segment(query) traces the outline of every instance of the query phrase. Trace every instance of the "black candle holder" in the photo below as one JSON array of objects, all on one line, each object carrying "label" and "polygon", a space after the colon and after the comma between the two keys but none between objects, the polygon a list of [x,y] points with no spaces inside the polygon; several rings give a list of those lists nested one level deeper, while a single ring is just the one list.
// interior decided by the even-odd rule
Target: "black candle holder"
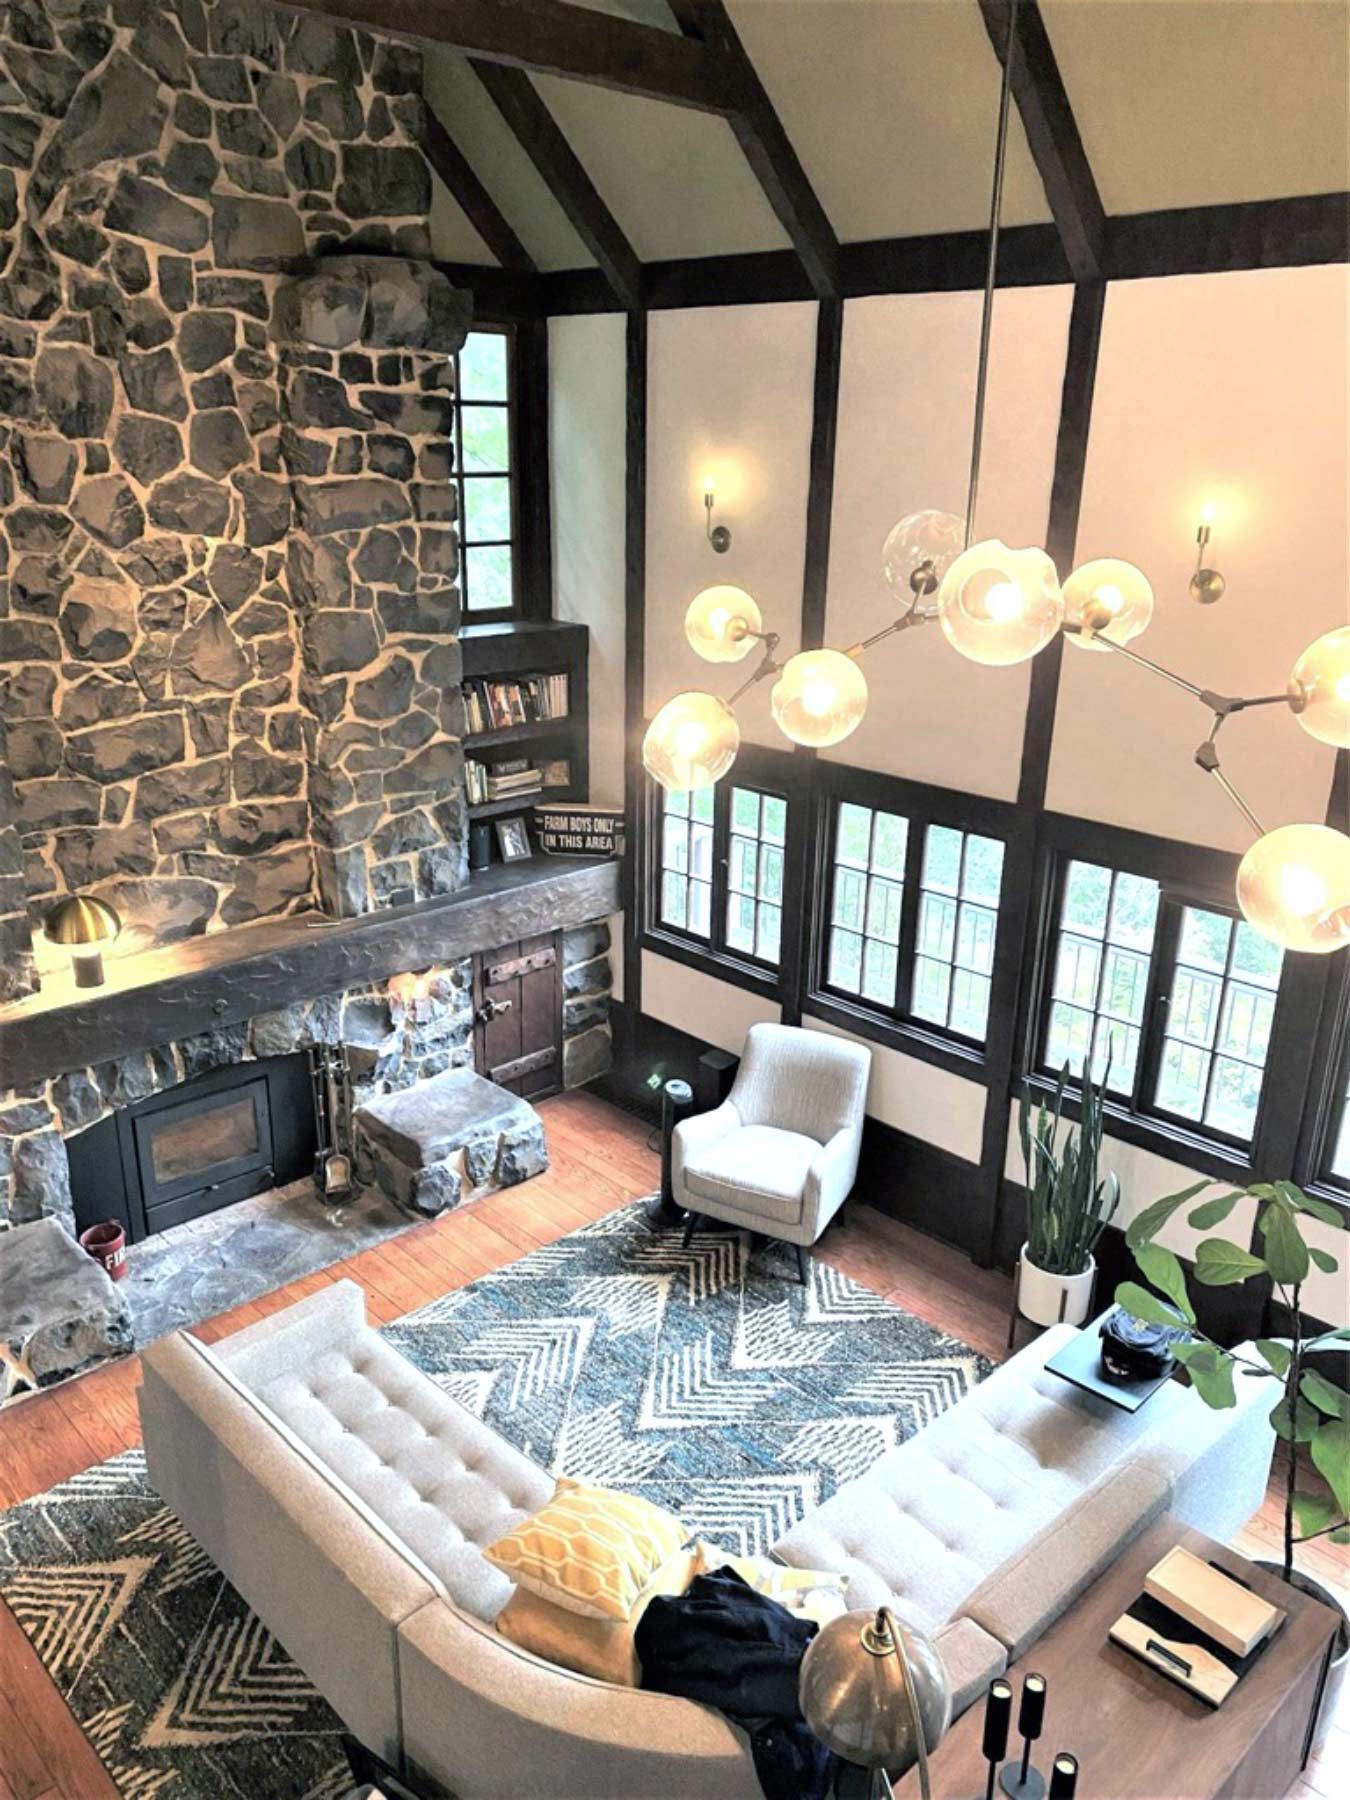
[{"label": "black candle holder", "polygon": [[1008,1762],[999,1773],[999,1787],[1009,1800],[1044,1800],[1046,1789],[1045,1777],[1031,1764],[1032,1746],[1040,1736],[1043,1728],[1048,1685],[1044,1677],[1036,1673],[1028,1673],[1024,1681],[1017,1725],[1018,1732],[1022,1739],[1022,1753],[1020,1759]]},{"label": "black candle holder", "polygon": [[1008,1681],[1000,1677],[992,1681],[987,1691],[982,1741],[982,1754],[988,1765],[988,1775],[984,1800],[994,1800],[994,1789],[999,1765],[1006,1753],[1012,1706],[1012,1687]]}]

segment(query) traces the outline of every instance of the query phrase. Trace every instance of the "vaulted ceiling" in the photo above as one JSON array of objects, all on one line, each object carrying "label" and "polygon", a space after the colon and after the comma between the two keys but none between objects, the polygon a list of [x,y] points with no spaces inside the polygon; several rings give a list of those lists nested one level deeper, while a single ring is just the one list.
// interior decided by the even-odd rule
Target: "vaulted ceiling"
[{"label": "vaulted ceiling", "polygon": [[[1350,0],[1041,0],[1040,10],[1105,211],[1117,214],[1350,190]],[[977,0],[728,0],[731,19],[839,239],[845,242],[981,228],[986,222],[1000,68]],[[723,118],[552,76],[530,75],[529,80],[642,261],[787,248],[788,240]],[[589,267],[593,259],[463,55],[436,46],[427,50],[427,97],[480,180],[541,270]],[[1047,222],[1051,214],[1019,120],[1014,114],[1003,210],[1009,224]],[[432,224],[437,253],[446,260],[490,264],[496,260],[455,200],[439,182]],[[674,11],[664,0],[583,0],[587,7],[678,34]]]}]

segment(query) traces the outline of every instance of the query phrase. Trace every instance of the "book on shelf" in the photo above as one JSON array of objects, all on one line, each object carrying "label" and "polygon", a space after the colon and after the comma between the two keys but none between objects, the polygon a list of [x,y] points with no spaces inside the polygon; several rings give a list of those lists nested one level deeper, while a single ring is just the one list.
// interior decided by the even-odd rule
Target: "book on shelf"
[{"label": "book on shelf", "polygon": [[468,730],[473,736],[532,723],[560,721],[569,716],[569,676],[564,672],[549,674],[532,674],[514,678],[484,678],[465,681],[462,688]]}]

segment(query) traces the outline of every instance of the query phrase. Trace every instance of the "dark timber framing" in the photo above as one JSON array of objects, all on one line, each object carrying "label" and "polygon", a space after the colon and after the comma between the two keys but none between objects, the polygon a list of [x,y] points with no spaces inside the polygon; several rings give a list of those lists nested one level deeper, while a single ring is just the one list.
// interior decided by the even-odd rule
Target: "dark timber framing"
[{"label": "dark timber framing", "polygon": [[424,100],[422,147],[433,170],[440,178],[490,252],[504,268],[530,274],[538,273],[536,264],[428,102]]},{"label": "dark timber framing", "polygon": [[[1103,275],[1106,217],[1039,8],[1035,0],[1023,0],[1018,10],[1011,89],[1074,280],[1087,282]],[[997,57],[1003,63],[1008,49],[1009,0],[979,0],[980,10]]]},{"label": "dark timber framing", "polygon": [[642,305],[642,269],[637,255],[526,73],[473,59],[470,66],[601,269],[621,306],[630,311]]},{"label": "dark timber framing", "polygon": [[623,946],[624,1004],[629,1017],[637,1019],[641,1012],[641,938],[645,922],[646,886],[644,871],[650,848],[643,817],[645,779],[641,752],[645,712],[646,516],[648,400],[648,331],[645,311],[630,312],[626,324],[625,611],[624,706],[625,732],[625,821],[628,850],[623,867]]}]

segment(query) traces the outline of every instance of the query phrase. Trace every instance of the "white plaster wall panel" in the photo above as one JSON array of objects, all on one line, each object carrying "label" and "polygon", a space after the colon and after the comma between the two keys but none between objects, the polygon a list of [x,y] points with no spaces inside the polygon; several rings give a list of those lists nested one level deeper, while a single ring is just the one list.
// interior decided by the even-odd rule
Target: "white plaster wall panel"
[{"label": "white plaster wall panel", "polygon": [[1350,1233],[1306,1217],[1300,1221],[1304,1237],[1309,1244],[1325,1251],[1337,1260],[1339,1267],[1335,1272],[1325,1273],[1313,1267],[1302,1289],[1302,1304],[1309,1316],[1322,1320],[1337,1328],[1350,1327]]},{"label": "white plaster wall panel", "polygon": [[[1079,559],[1116,554],[1140,565],[1156,588],[1155,616],[1137,649],[1204,686],[1245,696],[1281,691],[1294,659],[1315,636],[1347,622],[1347,463],[1348,407],[1347,310],[1350,276],[1342,265],[1113,283],[1108,289],[1079,530]],[[1217,787],[1191,766],[1192,753],[1209,728],[1202,706],[1121,658],[1068,648],[1057,712],[1048,797],[1051,808],[1196,843],[1243,851],[1253,835]],[[1229,722],[1220,742],[1225,768],[1267,826],[1325,817],[1334,753],[1301,730],[1284,708],[1266,708]],[[1198,517],[1206,501],[1215,504],[1211,557],[1229,583],[1217,605],[1199,608],[1186,597]]]},{"label": "white plaster wall panel", "polygon": [[[844,649],[891,621],[896,610],[881,572],[881,549],[892,526],[907,513],[931,507],[965,516],[981,304],[976,293],[876,297],[850,301],[845,311],[827,611],[827,641]],[[933,623],[870,650],[863,662],[872,696],[869,715],[849,739],[825,754],[839,761],[1008,800],[1017,794],[1030,665],[984,668],[959,656]],[[1072,296],[1068,287],[1002,291],[997,295],[976,536],[999,536],[1012,545],[1045,543]]]},{"label": "white plaster wall panel", "polygon": [[780,1021],[781,1009],[777,1001],[755,994],[645,950],[642,954],[642,1012],[738,1057],[742,1051],[746,1032],[755,1023]]},{"label": "white plaster wall panel", "polygon": [[[682,622],[690,600],[707,585],[724,582],[742,586],[759,601],[766,628],[780,631],[784,656],[799,648],[817,309],[814,302],[657,312],[649,320],[646,631],[646,705],[649,718],[674,693],[696,687],[728,697],[755,665],[755,655],[735,665],[711,665],[696,656],[685,641]],[[767,680],[752,690],[736,708],[744,740],[774,746],[786,742],[771,721]],[[717,517],[733,530],[731,549],[719,556],[706,541],[702,499],[704,474],[710,470],[717,480]]]},{"label": "white plaster wall panel", "polygon": [[973,1163],[979,1160],[983,1126],[985,1095],[983,1086],[886,1046],[874,1044],[818,1019],[807,1017],[803,1022],[807,1028],[862,1043],[871,1051],[872,1067],[867,1106],[869,1116]]},{"label": "white plaster wall panel", "polygon": [[590,628],[589,670],[590,798],[598,803],[622,805],[624,794],[624,733],[623,700],[625,632],[624,518],[626,453],[626,324],[621,314],[552,319],[549,323],[551,490],[555,617],[586,624]]}]

